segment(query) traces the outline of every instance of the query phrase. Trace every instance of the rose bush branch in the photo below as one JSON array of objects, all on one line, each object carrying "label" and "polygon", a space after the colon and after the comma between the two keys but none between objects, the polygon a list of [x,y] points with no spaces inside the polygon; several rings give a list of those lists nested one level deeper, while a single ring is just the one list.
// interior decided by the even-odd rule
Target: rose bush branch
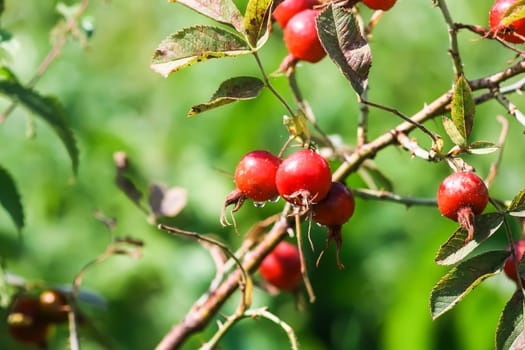
[{"label": "rose bush branch", "polygon": [[[182,321],[174,326],[165,336],[158,345],[156,349],[161,350],[175,349],[182,344],[192,335],[203,330],[233,293],[239,288],[242,278],[241,270],[236,269],[219,285],[209,291],[192,306]],[[387,147],[398,143],[397,134],[407,134],[416,129],[418,125],[447,112],[452,98],[453,90],[450,89],[413,115],[410,122],[406,121],[345,156],[345,161],[333,172],[333,181],[342,181],[358,169],[365,160],[373,158],[376,154]],[[255,245],[251,251],[247,252],[242,261],[243,268],[249,273],[253,273],[263,259],[286,235],[291,223],[286,215],[282,215],[260,242]],[[525,60],[520,62],[500,72],[470,82],[471,90],[489,89],[513,77],[525,72]],[[426,201],[396,197],[400,202],[413,202],[413,204],[434,204]],[[387,196],[383,200],[395,199],[395,196]]]},{"label": "rose bush branch", "polygon": [[[229,275],[225,281],[215,288],[206,292],[206,297],[194,304],[181,322],[175,325],[156,347],[157,350],[162,350],[175,349],[181,345],[192,335],[204,329],[209,322],[213,319],[222,306],[239,287],[242,278],[242,274],[241,270],[237,268]],[[263,258],[287,235],[287,231],[290,227],[291,223],[286,216],[281,216],[270,230],[263,238],[251,251],[247,252],[242,260],[242,265],[245,271],[252,273],[256,270]]]},{"label": "rose bush branch", "polygon": [[[453,93],[453,88],[451,88],[419,111],[410,117],[411,121],[402,123],[392,130],[388,131],[345,157],[345,162],[334,172],[333,177],[334,181],[339,181],[344,179],[357,170],[364,160],[372,158],[381,150],[393,144],[397,143],[396,135],[400,133],[408,134],[415,129],[417,124],[421,124],[427,121],[443,114],[450,110],[450,105]],[[474,91],[485,89],[490,89],[507,80],[525,72],[525,59],[502,71],[476,80],[469,81],[470,88]]]}]

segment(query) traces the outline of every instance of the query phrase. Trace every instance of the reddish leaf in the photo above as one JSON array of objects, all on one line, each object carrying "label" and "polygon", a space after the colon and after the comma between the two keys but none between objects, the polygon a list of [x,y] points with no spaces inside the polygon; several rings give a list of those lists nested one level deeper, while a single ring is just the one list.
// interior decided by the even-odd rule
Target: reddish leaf
[{"label": "reddish leaf", "polygon": [[330,4],[319,15],[316,20],[318,33],[320,40],[328,55],[350,82],[355,91],[360,95],[363,93],[367,85],[369,72],[372,62],[372,57],[370,48],[366,40],[363,36],[355,17],[351,9],[341,7]]}]

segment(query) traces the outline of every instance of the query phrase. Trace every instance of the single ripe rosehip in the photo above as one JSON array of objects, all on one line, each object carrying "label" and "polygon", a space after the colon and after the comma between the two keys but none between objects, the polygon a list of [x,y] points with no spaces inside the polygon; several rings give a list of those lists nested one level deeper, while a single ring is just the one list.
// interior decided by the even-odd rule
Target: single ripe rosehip
[{"label": "single ripe rosehip", "polygon": [[259,267],[259,271],[262,277],[269,283],[279,289],[292,292],[298,287],[302,279],[300,256],[298,249],[295,245],[285,241],[282,241],[264,258]]},{"label": "single ripe rosehip", "polygon": [[275,183],[275,178],[277,170],[281,162],[280,158],[275,156],[269,152],[262,150],[256,150],[249,153],[242,157],[236,168],[234,178],[238,189],[247,197],[252,199],[257,202],[261,202],[272,199],[278,196],[278,192]]},{"label": "single ripe rosehip", "polygon": [[44,347],[47,342],[50,328],[50,324],[43,319],[40,310],[40,302],[37,297],[25,295],[21,295],[16,297],[9,309],[7,318],[8,324],[8,332],[15,340],[21,343],[35,345],[42,347]]},{"label": "single ripe rosehip", "polygon": [[281,163],[281,159],[264,150],[255,150],[244,155],[239,162],[235,170],[234,179],[236,187],[226,198],[221,215],[221,223],[225,226],[229,224],[225,212],[227,206],[234,205],[232,213],[240,209],[247,198],[251,198],[255,202],[259,203],[277,198],[279,194],[276,188],[275,181],[276,173],[278,168]]},{"label": "single ripe rosehip", "polygon": [[[517,282],[518,275],[516,270],[514,257],[510,256],[505,260],[503,269],[507,277],[516,282]],[[518,264],[521,260],[525,252],[525,239],[514,242],[514,247]],[[525,282],[525,281],[523,279],[521,280]]]},{"label": "single ripe rosehip", "polygon": [[481,214],[487,205],[489,197],[487,187],[481,178],[472,172],[458,172],[450,175],[443,180],[438,189],[437,198],[438,207],[441,213],[452,220],[457,221],[464,228],[468,230],[467,244],[473,238],[474,230],[473,224],[475,215]]},{"label": "single ripe rosehip", "polygon": [[313,150],[304,149],[291,154],[283,160],[277,171],[275,179],[277,189],[280,195],[287,201],[297,205],[301,205],[307,207],[322,200],[327,194],[331,186],[331,173],[329,165],[325,159]]},{"label": "single ripe rosehip", "polygon": [[315,0],[284,0],[276,6],[272,14],[273,17],[284,30],[289,20],[296,14],[304,10],[313,8],[313,7],[316,2]]},{"label": "single ripe rosehip", "polygon": [[49,289],[42,292],[39,297],[41,314],[43,318],[50,322],[57,323],[64,323],[68,321],[68,314],[70,307],[66,295],[62,292],[58,290],[53,289]]},{"label": "single ripe rosehip", "polygon": [[519,36],[525,36],[525,18],[514,21],[508,25],[504,26],[501,25],[501,21],[506,10],[517,1],[515,0],[496,0],[491,9],[489,13],[489,24],[492,31],[499,37],[504,40],[508,42],[515,43],[523,43],[525,40]]},{"label": "single ripe rosehip", "polygon": [[302,60],[315,63],[325,57],[326,53],[319,39],[315,21],[321,10],[307,9],[298,13],[291,18],[284,29],[283,38],[286,45],[291,56],[298,60]]},{"label": "single ripe rosehip", "polygon": [[326,197],[318,203],[312,206],[312,220],[321,225],[331,226],[338,225],[342,225],[348,221],[353,214],[355,206],[354,198],[352,193],[344,184],[337,182],[332,182],[331,187]]},{"label": "single ripe rosehip", "polygon": [[340,250],[342,246],[342,225],[348,221],[353,214],[355,206],[355,201],[352,193],[344,184],[337,182],[332,182],[331,187],[326,197],[318,203],[313,205],[311,209],[312,215],[312,220],[321,225],[324,225],[328,227],[327,248],[331,242],[334,241],[336,245],[336,260],[340,269],[344,268],[344,266],[340,260]]},{"label": "single ripe rosehip", "polygon": [[363,4],[364,4],[369,8],[375,10],[381,10],[386,11],[392,8],[396,2],[398,0],[362,0]]}]

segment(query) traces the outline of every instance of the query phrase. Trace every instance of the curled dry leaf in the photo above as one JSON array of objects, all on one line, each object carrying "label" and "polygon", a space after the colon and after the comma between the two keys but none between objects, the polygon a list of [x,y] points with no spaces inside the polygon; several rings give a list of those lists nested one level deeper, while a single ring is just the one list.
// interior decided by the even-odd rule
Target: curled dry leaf
[{"label": "curled dry leaf", "polygon": [[149,203],[152,213],[157,216],[174,217],[179,214],[182,209],[186,206],[187,200],[187,190],[180,187],[167,188],[164,184],[151,184],[149,192]]}]

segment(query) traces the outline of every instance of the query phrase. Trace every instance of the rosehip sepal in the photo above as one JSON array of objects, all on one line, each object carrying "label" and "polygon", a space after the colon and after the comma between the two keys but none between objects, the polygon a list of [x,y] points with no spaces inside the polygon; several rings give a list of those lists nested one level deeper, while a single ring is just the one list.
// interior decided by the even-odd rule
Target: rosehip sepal
[{"label": "rosehip sepal", "polygon": [[481,214],[487,205],[489,199],[487,187],[481,178],[472,172],[456,172],[445,178],[438,188],[437,199],[438,208],[442,214],[450,219],[458,222],[462,228],[466,229],[468,234],[466,239],[465,244],[471,241],[474,235],[474,226],[475,216]]},{"label": "rosehip sepal", "polygon": [[[328,232],[325,249],[328,248],[331,242],[335,242],[336,248],[336,261],[339,268],[343,270],[344,266],[340,259],[340,252],[342,245],[342,225],[346,223],[353,215],[355,207],[355,201],[352,193],[344,184],[337,182],[332,182],[329,192],[323,200],[311,207],[311,217],[313,221],[321,225],[327,226]],[[323,250],[317,260],[318,264],[324,252]]]}]

